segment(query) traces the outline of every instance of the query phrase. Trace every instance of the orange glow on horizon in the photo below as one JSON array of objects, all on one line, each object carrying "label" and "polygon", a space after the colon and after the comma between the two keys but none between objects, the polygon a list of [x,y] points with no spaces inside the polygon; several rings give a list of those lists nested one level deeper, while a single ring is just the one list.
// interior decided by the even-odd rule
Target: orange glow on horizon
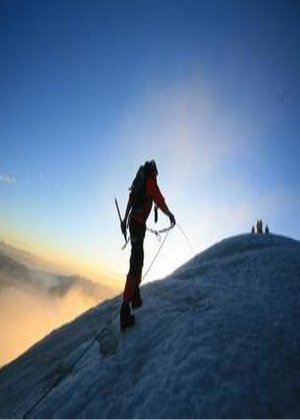
[{"label": "orange glow on horizon", "polygon": [[99,257],[99,260],[95,261],[87,258],[83,255],[76,255],[45,243],[41,243],[33,237],[26,237],[26,240],[20,239],[20,235],[10,232],[5,232],[5,234],[1,236],[0,240],[4,241],[7,245],[11,245],[17,249],[30,254],[38,259],[39,264],[43,266],[48,271],[57,272],[64,275],[79,275],[108,287],[119,290],[122,286],[123,278],[122,274],[116,273]]}]

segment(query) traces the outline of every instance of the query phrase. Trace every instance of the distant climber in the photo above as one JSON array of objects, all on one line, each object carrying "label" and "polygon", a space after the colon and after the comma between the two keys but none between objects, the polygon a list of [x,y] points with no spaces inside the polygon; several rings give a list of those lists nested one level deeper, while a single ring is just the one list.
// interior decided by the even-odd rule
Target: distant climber
[{"label": "distant climber", "polygon": [[123,295],[123,302],[120,311],[120,325],[122,330],[134,324],[135,318],[131,312],[130,303],[133,309],[141,307],[143,303],[140,293],[139,286],[141,282],[144,256],[143,244],[146,230],[146,221],[149,215],[154,201],[157,206],[169,217],[171,225],[175,225],[176,221],[174,216],[169,209],[162,194],[157,184],[157,177],[158,173],[155,160],[147,161],[140,167],[130,188],[130,192],[127,206],[124,218],[121,222],[121,228],[122,232],[126,237],[127,222],[129,222],[129,228],[131,243],[131,253],[128,273]]},{"label": "distant climber", "polygon": [[261,219],[257,219],[256,228],[256,233],[258,234],[262,234],[263,232],[263,223]]},{"label": "distant climber", "polygon": [[251,231],[251,234],[255,234],[255,228],[253,224]]},{"label": "distant climber", "polygon": [[267,224],[266,225],[265,230],[265,234],[269,234],[269,228]]}]

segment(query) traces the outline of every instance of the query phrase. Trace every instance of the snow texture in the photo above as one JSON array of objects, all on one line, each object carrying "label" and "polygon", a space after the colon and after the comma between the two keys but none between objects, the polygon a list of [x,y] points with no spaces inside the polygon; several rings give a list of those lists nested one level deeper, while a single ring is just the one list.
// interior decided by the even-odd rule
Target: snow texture
[{"label": "snow texture", "polygon": [[55,418],[300,418],[300,242],[276,235],[240,235],[220,242],[187,263],[165,279],[141,287],[145,305],[136,312],[136,325],[124,333],[119,332],[119,311],[121,296],[105,302],[82,315],[72,322],[53,332],[15,361],[0,370],[0,417]]}]

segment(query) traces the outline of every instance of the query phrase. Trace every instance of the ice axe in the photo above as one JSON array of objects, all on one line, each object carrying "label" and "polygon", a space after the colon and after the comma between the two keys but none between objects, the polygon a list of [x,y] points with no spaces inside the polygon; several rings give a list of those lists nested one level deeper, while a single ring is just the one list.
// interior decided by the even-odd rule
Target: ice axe
[{"label": "ice axe", "polygon": [[[117,199],[115,197],[115,203],[117,210],[120,222],[121,225],[122,223],[122,219],[118,203]],[[124,234],[125,243],[123,247],[121,248],[123,249],[125,248],[128,242],[127,236],[127,232],[125,229],[125,233],[122,229],[123,236]]]}]

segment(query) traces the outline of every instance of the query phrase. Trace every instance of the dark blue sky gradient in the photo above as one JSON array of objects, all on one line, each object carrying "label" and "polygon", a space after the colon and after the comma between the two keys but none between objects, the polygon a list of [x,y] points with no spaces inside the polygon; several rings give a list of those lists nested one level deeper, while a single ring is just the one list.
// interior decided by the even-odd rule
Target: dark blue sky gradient
[{"label": "dark blue sky gradient", "polygon": [[[46,238],[50,231],[56,233],[54,225],[62,229],[66,223],[62,215],[70,216],[70,208],[74,209],[74,220],[93,220],[96,225],[95,215],[80,203],[91,203],[96,196],[107,197],[105,178],[113,181],[116,166],[119,179],[125,171],[134,172],[138,158],[148,159],[149,150],[164,166],[169,175],[170,170],[168,156],[157,156],[159,148],[149,148],[154,116],[143,111],[148,97],[175,91],[175,97],[182,97],[199,85],[201,93],[189,103],[190,114],[197,113],[197,104],[204,101],[202,86],[210,98],[215,119],[208,123],[205,132],[209,136],[211,123],[212,132],[225,124],[233,134],[236,147],[207,178],[199,180],[198,188],[208,188],[212,195],[225,196],[232,181],[239,179],[247,196],[236,199],[260,200],[264,195],[294,197],[287,205],[290,209],[274,218],[273,225],[279,220],[289,234],[300,235],[299,197],[300,61],[300,1],[214,1],[175,1],[112,1],[67,0],[33,1],[0,0],[0,113],[1,143],[0,174],[16,177],[16,184],[0,183],[0,199],[3,203],[1,217],[12,229],[21,227],[22,212],[27,215],[27,226]],[[140,136],[145,148],[134,154],[133,143],[119,132],[130,116],[130,135]],[[60,214],[49,221],[44,215],[54,203],[61,203]],[[213,143],[209,142],[199,150],[199,167],[205,150]],[[126,173],[121,189],[126,189],[131,175]],[[169,109],[167,104],[162,113],[162,127]],[[75,238],[70,222],[68,235]],[[83,222],[86,233],[92,229]],[[181,156],[173,160],[174,165],[180,162]],[[223,140],[221,135],[216,144],[221,145]],[[202,201],[207,198],[203,189]],[[184,203],[188,209],[194,204]],[[98,214],[102,209],[96,205]],[[173,103],[169,102],[171,113]]]}]

